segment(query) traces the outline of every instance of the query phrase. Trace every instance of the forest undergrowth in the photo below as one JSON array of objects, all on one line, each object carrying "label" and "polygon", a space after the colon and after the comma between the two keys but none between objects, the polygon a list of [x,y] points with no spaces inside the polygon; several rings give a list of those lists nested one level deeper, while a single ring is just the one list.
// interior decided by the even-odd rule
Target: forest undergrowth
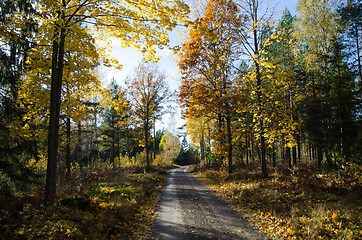
[{"label": "forest undergrowth", "polygon": [[213,190],[217,195],[225,200],[255,227],[262,230],[270,239],[362,239],[362,166],[350,166],[340,170],[326,173],[318,171],[310,166],[291,169],[274,169],[267,178],[263,178],[259,171],[255,170],[251,167],[247,169],[239,169],[230,174],[226,171],[206,166],[196,166],[190,171]]},{"label": "forest undergrowth", "polygon": [[43,206],[43,200],[45,188],[45,179],[33,184],[26,193],[0,194],[0,239],[148,239],[151,233],[151,223],[155,216],[155,209],[167,174],[166,169],[159,167],[154,167],[146,173],[142,167],[134,167],[125,169],[86,169],[74,171],[68,180],[62,179],[58,184],[58,198],[55,204],[49,207]]}]

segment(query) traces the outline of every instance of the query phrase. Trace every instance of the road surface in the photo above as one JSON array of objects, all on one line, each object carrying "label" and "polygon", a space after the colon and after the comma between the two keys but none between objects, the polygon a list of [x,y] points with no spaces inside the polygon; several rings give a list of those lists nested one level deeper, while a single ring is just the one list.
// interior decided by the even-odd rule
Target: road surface
[{"label": "road surface", "polygon": [[152,239],[163,240],[182,239],[226,239],[230,240],[239,239],[267,239],[262,235],[249,226],[247,221],[243,219],[222,200],[220,199],[209,190],[203,186],[201,182],[196,179],[187,171],[187,166],[170,171],[167,179],[164,192],[161,198],[161,202],[157,218],[153,227],[153,234]]}]

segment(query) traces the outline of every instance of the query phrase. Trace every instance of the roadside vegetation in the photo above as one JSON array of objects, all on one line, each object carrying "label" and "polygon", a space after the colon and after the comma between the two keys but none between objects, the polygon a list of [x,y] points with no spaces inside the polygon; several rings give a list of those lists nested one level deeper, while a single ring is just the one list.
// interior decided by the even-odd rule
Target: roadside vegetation
[{"label": "roadside vegetation", "polygon": [[260,172],[255,170],[255,166],[251,165],[247,168],[241,168],[236,170],[231,174],[224,170],[209,166],[198,166],[190,170],[219,196],[225,200],[244,217],[248,219],[253,226],[260,229],[272,239],[362,239],[362,185],[361,166],[352,165],[336,171],[320,172],[312,166],[307,166],[291,169],[275,168],[268,178],[263,178]]},{"label": "roadside vegetation", "polygon": [[44,178],[28,187],[28,191],[14,192],[0,195],[0,239],[147,239],[151,233],[150,225],[155,215],[155,210],[166,176],[166,167],[153,167],[149,171],[145,172],[143,167],[134,167],[114,169],[106,168],[101,169],[89,167],[85,169],[75,169],[68,180],[61,178],[59,185],[58,197],[54,205],[46,207],[43,202],[45,183]]}]

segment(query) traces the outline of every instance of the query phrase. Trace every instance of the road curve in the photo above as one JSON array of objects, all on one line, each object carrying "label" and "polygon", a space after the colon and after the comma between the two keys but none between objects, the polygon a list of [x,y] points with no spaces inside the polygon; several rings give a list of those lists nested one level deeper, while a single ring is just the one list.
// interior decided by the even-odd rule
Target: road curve
[{"label": "road curve", "polygon": [[256,231],[243,219],[222,200],[205,187],[187,171],[187,167],[183,167],[177,169],[171,170],[166,181],[164,193],[161,198],[161,202],[157,218],[154,224],[152,239],[163,240],[182,239],[180,240],[205,239],[251,239],[253,240],[266,239],[265,236]]}]

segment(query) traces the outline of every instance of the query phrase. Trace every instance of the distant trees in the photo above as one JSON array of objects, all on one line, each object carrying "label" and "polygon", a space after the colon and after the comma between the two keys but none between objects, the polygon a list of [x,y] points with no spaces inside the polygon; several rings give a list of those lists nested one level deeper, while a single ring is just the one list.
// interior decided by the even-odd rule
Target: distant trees
[{"label": "distant trees", "polygon": [[[110,89],[111,98],[114,103],[107,107],[103,111],[103,123],[100,129],[100,138],[101,136],[100,142],[104,151],[107,152],[110,160],[110,164],[115,165],[115,158],[119,156],[121,148],[121,141],[125,138],[121,135],[123,134],[123,130],[120,125],[124,119],[128,117],[127,114],[127,105],[128,103],[126,99],[122,98],[118,95],[119,87],[114,78],[110,85]],[[122,104],[123,108],[121,109],[118,103]]]},{"label": "distant trees", "polygon": [[179,155],[182,148],[181,147],[180,140],[179,138],[168,131],[166,131],[163,136],[159,145],[161,154],[160,156],[166,164],[173,164]]},{"label": "distant trees", "polygon": [[134,76],[130,77],[126,80],[126,92],[129,100],[132,113],[135,123],[141,126],[143,130],[143,137],[146,154],[146,161],[147,167],[150,167],[150,158],[149,154],[150,146],[150,132],[155,120],[159,115],[163,106],[161,105],[166,102],[170,96],[169,90],[165,80],[166,77],[164,73],[159,70],[156,64],[142,62],[136,67]]}]

